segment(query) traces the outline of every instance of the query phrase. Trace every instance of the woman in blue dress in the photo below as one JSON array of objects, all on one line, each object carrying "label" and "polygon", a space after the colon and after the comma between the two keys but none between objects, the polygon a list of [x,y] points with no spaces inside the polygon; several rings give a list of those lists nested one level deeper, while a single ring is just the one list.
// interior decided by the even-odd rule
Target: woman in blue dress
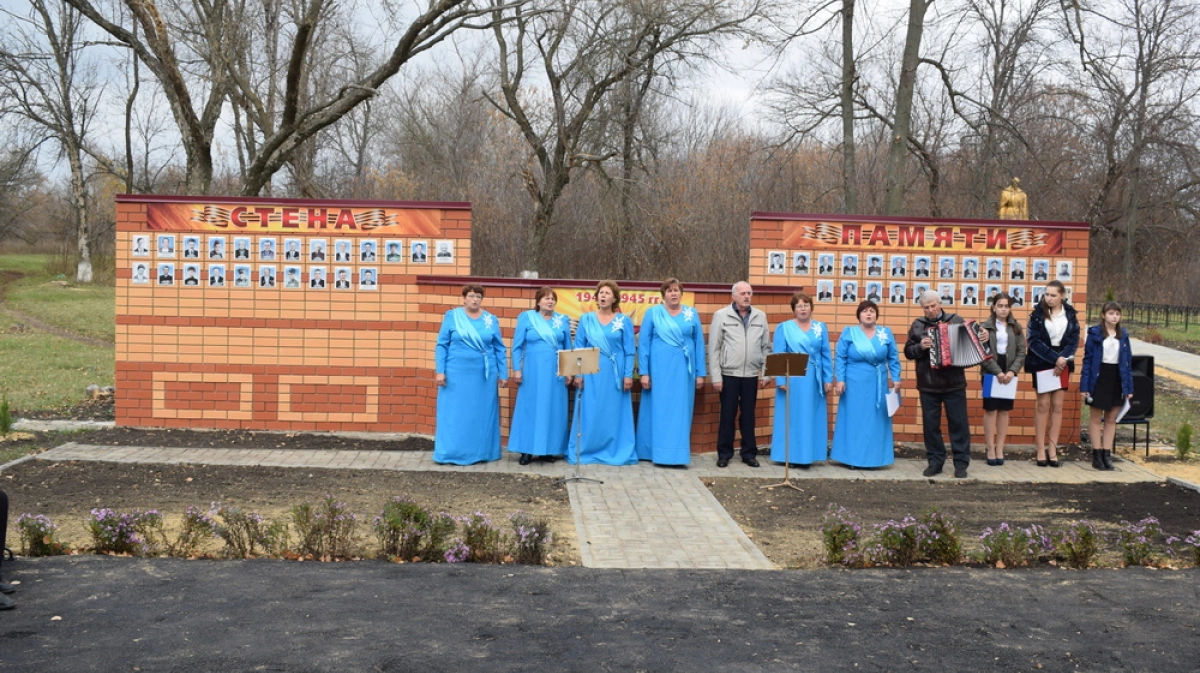
[{"label": "woman in blue dress", "polygon": [[702,388],[706,374],[704,336],[700,317],[692,307],[682,305],[683,288],[678,279],[668,278],[660,287],[663,304],[650,308],[644,315],[639,334],[638,362],[642,389],[636,436],[636,451],[639,460],[650,460],[657,465],[684,466],[690,464],[691,446],[691,432],[696,391]]},{"label": "woman in blue dress", "polygon": [[565,453],[568,439],[567,387],[571,382],[571,377],[558,377],[558,351],[571,349],[570,320],[566,315],[554,312],[558,297],[552,288],[543,287],[535,295],[535,309],[524,312],[519,316],[512,344],[512,381],[518,388],[510,430],[508,451],[521,454],[519,464],[528,465],[535,456],[544,461],[553,461]]},{"label": "woman in blue dress", "polygon": [[465,285],[462,291],[463,306],[446,312],[435,346],[436,383],[438,387],[437,416],[433,459],[435,463],[465,465],[500,459],[499,394],[498,387],[507,383],[507,353],[497,318],[481,308],[485,290],[480,285]]},{"label": "woman in blue dress", "polygon": [[596,373],[577,377],[575,384],[581,397],[577,403],[570,437],[567,459],[573,463],[576,459],[576,446],[580,421],[582,421],[582,444],[579,448],[579,463],[586,464],[630,465],[636,463],[631,395],[634,351],[634,324],[619,311],[620,290],[613,280],[604,280],[598,284],[595,296],[597,311],[583,314],[577,327],[575,348],[600,348],[600,370]]},{"label": "woman in blue dress", "polygon": [[[796,292],[790,300],[795,319],[784,322],[775,330],[773,353],[804,353],[810,355],[806,375],[802,377],[777,377],[771,455],[772,460],[780,463],[787,462],[794,466],[808,468],[813,462],[826,460],[828,452],[828,417],[826,397],[833,389],[832,361],[827,327],[823,322],[812,320],[813,301],[805,292]],[[785,456],[786,414],[790,416],[791,442]]]},{"label": "woman in blue dress", "polygon": [[840,395],[831,454],[831,459],[855,468],[876,468],[894,463],[893,429],[886,402],[890,376],[892,390],[898,389],[901,370],[895,338],[888,328],[877,325],[878,307],[873,301],[862,301],[857,308],[858,324],[845,327],[836,346],[836,394]]}]

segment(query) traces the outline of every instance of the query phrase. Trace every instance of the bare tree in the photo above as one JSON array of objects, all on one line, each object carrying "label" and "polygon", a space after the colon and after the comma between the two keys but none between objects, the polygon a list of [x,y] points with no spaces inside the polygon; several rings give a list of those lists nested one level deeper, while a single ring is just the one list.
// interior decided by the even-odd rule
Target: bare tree
[{"label": "bare tree", "polygon": [[921,41],[925,26],[925,15],[933,0],[910,0],[906,34],[898,81],[888,155],[886,177],[886,194],[884,208],[884,215],[898,215],[904,212],[905,169],[912,119],[912,105],[917,83],[917,71],[920,60]]},{"label": "bare tree", "polygon": [[70,168],[71,200],[77,251],[76,282],[90,283],[93,277],[88,220],[88,190],[84,164],[87,135],[98,104],[100,88],[89,68],[81,62],[85,21],[79,13],[64,3],[54,0],[31,0],[29,16],[8,15],[14,20],[3,41],[6,47],[0,48],[0,66],[4,71],[0,81],[16,112],[39,127],[55,142]]},{"label": "bare tree", "polygon": [[[637,73],[651,73],[653,61],[671,56],[681,60],[694,60],[724,37],[744,34],[766,6],[762,0],[735,2],[717,0],[645,2],[634,0],[568,0],[564,2],[540,1],[529,7],[505,9],[500,0],[493,0],[493,30],[499,50],[499,92],[489,96],[495,107],[518,126],[533,156],[532,166],[524,172],[526,188],[535,206],[528,242],[528,267],[539,270],[545,263],[545,239],[554,223],[555,208],[575,169],[614,156],[600,143],[607,120],[596,115],[616,88]],[[535,93],[544,86],[544,94]]]}]

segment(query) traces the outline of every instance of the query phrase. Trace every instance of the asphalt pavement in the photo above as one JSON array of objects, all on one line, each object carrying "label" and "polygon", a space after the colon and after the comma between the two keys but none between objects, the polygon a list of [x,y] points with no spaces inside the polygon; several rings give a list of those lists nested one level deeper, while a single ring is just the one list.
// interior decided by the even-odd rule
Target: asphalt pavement
[{"label": "asphalt pavement", "polygon": [[331,564],[278,561],[221,561],[117,558],[92,555],[15,561],[8,576],[19,581],[20,609],[0,613],[0,669],[7,671],[283,671],[288,672],[361,671],[724,671],[1195,671],[1200,660],[1200,571],[937,568],[933,569],[780,571],[629,570],[361,562]]}]

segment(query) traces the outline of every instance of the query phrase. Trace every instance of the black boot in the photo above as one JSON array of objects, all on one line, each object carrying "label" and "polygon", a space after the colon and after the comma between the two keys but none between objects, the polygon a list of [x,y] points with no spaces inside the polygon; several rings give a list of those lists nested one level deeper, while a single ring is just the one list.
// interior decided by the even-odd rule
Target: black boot
[{"label": "black boot", "polygon": [[533,456],[528,453],[522,453],[519,461],[519,465],[524,466],[529,465],[532,461]]},{"label": "black boot", "polygon": [[1102,456],[1104,449],[1094,448],[1092,450],[1092,467],[1096,470],[1103,470],[1105,469]]},{"label": "black boot", "polygon": [[1112,462],[1112,451],[1108,449],[1102,451],[1102,457],[1103,469],[1109,471],[1116,470]]}]

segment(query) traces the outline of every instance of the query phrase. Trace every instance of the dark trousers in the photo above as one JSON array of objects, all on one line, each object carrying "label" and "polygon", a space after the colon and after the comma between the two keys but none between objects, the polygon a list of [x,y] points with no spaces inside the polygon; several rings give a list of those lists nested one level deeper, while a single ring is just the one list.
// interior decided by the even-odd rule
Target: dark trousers
[{"label": "dark trousers", "polygon": [[739,427],[742,439],[740,455],[742,459],[756,458],[758,451],[756,443],[755,414],[759,377],[742,377],[724,376],[722,389],[720,393],[720,421],[718,433],[718,458],[732,459],[734,453],[733,444],[735,433],[735,420],[740,410],[740,420]]},{"label": "dark trousers", "polygon": [[970,447],[971,441],[968,417],[968,409],[965,389],[942,393],[920,391],[925,443],[928,465],[941,468],[946,459],[946,449],[941,430],[942,405],[945,406],[952,446],[954,465],[958,467],[967,468],[970,462]]}]

